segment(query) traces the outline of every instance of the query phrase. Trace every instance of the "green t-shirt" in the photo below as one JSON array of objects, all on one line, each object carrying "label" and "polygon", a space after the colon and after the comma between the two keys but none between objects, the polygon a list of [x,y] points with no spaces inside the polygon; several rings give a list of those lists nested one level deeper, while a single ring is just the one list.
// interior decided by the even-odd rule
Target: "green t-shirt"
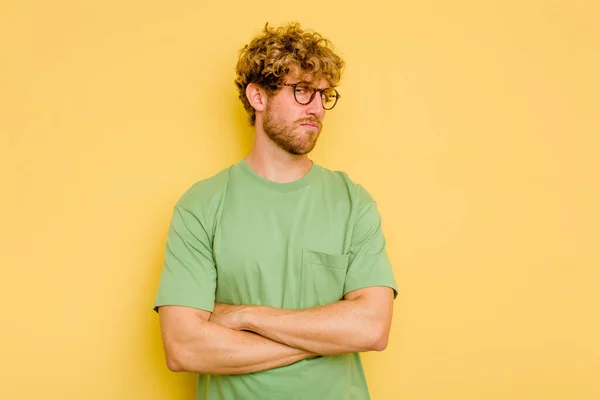
[{"label": "green t-shirt", "polygon": [[[242,160],[212,177],[197,183],[184,194],[175,206],[165,253],[165,260],[155,305],[178,305],[213,311],[214,303],[263,305],[280,308],[304,309],[340,301],[347,292],[372,286],[390,286],[397,295],[397,289],[381,229],[381,219],[373,199],[363,187],[352,182],[345,173],[328,170],[314,163],[310,171],[301,179],[288,183],[275,183],[259,176]],[[198,375],[197,399],[241,400],[250,399],[319,399],[369,399],[369,393],[358,353],[310,358],[287,366],[245,375]]]}]

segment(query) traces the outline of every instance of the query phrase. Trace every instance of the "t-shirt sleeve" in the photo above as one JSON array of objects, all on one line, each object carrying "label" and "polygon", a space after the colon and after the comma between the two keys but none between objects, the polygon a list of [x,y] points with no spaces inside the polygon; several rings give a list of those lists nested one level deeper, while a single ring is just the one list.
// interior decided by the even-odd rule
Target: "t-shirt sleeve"
[{"label": "t-shirt sleeve", "polygon": [[354,290],[368,287],[379,286],[391,287],[394,291],[394,298],[398,295],[398,290],[393,271],[386,249],[386,241],[382,229],[382,222],[374,199],[359,185],[359,206],[354,225],[349,252],[349,263],[344,288],[344,295]]},{"label": "t-shirt sleeve", "polygon": [[165,253],[165,260],[161,274],[158,291],[154,306],[155,312],[160,306],[169,305],[184,306],[196,308],[212,312],[214,307],[217,274],[212,252],[212,242],[206,228],[198,218],[193,214],[179,206],[175,206],[169,230]]}]

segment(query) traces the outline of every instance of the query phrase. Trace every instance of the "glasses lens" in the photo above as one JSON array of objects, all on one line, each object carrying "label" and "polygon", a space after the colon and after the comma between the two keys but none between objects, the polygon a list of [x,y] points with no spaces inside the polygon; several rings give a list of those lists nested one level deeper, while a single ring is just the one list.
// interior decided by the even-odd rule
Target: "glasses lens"
[{"label": "glasses lens", "polygon": [[334,107],[336,103],[338,98],[338,94],[336,90],[332,88],[328,89],[323,92],[323,104],[324,108],[329,110],[330,109]]},{"label": "glasses lens", "polygon": [[306,104],[310,102],[312,93],[313,93],[313,90],[307,86],[301,85],[297,85],[295,89],[295,97],[298,102],[302,104]]}]

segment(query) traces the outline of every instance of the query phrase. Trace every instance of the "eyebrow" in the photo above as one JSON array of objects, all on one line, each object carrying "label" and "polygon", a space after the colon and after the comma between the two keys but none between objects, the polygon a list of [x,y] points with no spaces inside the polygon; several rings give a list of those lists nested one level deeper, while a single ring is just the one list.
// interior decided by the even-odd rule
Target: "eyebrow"
[{"label": "eyebrow", "polygon": [[335,87],[329,86],[328,86],[324,88],[320,89],[317,87],[312,85],[312,82],[301,80],[301,81],[297,83],[297,85],[302,84],[304,84],[313,88],[321,90],[332,89]]}]

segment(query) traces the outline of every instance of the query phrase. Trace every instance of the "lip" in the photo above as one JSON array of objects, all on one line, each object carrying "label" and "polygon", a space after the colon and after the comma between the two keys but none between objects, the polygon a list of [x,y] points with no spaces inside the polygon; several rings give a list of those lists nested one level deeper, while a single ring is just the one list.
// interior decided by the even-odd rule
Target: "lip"
[{"label": "lip", "polygon": [[315,129],[319,129],[319,126],[316,124],[308,123],[304,123],[300,125],[303,126],[310,127]]}]

